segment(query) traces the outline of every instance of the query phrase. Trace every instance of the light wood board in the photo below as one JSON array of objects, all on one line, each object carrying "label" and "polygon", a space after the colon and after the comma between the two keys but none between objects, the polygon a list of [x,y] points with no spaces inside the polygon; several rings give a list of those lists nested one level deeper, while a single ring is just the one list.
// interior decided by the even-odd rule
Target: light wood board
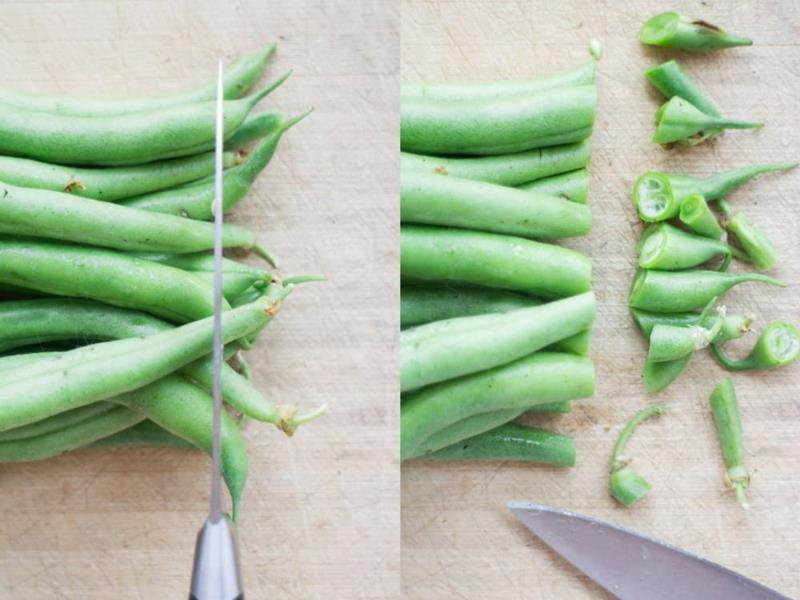
[{"label": "light wood board", "polygon": [[[397,324],[397,171],[398,7],[370,2],[272,2],[106,1],[0,2],[0,85],[35,91],[89,95],[126,95],[178,89],[213,78],[219,56],[229,60],[277,39],[280,48],[267,76],[272,78],[292,67],[295,74],[262,105],[296,114],[313,105],[315,113],[285,136],[272,163],[231,219],[258,229],[262,241],[278,254],[285,274],[320,273],[328,281],[299,287],[249,355],[260,387],[275,403],[296,403],[306,410],[329,402],[330,414],[288,439],[269,427],[252,422],[246,430],[251,462],[239,533],[247,598],[388,598],[399,588],[399,471],[396,456],[396,370],[394,352]],[[41,463],[0,467],[0,597],[22,600],[67,599],[179,599],[187,596],[195,537],[207,511],[209,460],[199,453],[144,449],[84,451]]]},{"label": "light wood board", "polygon": [[[406,597],[413,600],[526,598],[570,600],[606,598],[605,593],[539,542],[503,508],[508,499],[522,499],[569,508],[627,525],[719,562],[795,598],[800,596],[798,511],[800,507],[800,482],[798,478],[800,368],[736,376],[747,446],[747,461],[753,473],[750,512],[743,512],[722,483],[723,467],[707,401],[710,390],[726,374],[706,353],[695,357],[688,371],[659,398],[672,406],[670,414],[642,426],[627,447],[637,469],[654,484],[650,496],[631,510],[617,507],[606,492],[609,452],[620,427],[634,412],[652,402],[639,380],[646,345],[628,315],[625,296],[636,265],[634,245],[639,228],[629,195],[636,176],[651,168],[703,174],[746,163],[797,160],[800,153],[796,102],[800,89],[800,9],[796,2],[622,2],[467,1],[403,0],[401,13],[402,77],[407,80],[516,78],[569,67],[586,60],[588,41],[595,36],[606,46],[598,75],[599,103],[591,171],[590,202],[595,220],[591,236],[573,244],[594,258],[594,289],[600,302],[592,343],[599,385],[594,399],[577,403],[572,415],[538,420],[576,438],[579,465],[568,471],[510,464],[407,464],[402,470],[403,579]],[[654,113],[660,99],[646,84],[641,71],[672,54],[642,47],[637,40],[639,27],[646,18],[670,8],[752,36],[755,46],[703,56],[679,56],[689,72],[729,116],[766,121],[766,127],[756,132],[730,132],[712,145],[667,151],[651,143]],[[775,241],[783,256],[773,274],[790,284],[787,290],[745,285],[725,296],[730,311],[755,311],[759,328],[776,318],[800,321],[800,207],[800,170],[783,175],[763,177],[730,197]],[[736,345],[741,351],[756,338]]]}]

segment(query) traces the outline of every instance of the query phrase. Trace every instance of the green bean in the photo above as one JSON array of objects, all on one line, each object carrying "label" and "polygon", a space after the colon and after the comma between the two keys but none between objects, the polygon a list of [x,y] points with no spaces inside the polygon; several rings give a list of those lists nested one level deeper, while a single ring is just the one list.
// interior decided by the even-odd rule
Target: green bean
[{"label": "green bean", "polygon": [[700,265],[720,256],[724,257],[718,270],[723,271],[727,270],[733,253],[727,243],[685,232],[666,223],[661,223],[654,226],[645,239],[639,251],[639,266],[648,269],[658,269],[671,271],[685,269]]},{"label": "green bean", "polygon": [[[210,81],[205,85],[181,92],[176,92],[162,95],[133,98],[94,98],[60,97],[25,93],[8,90],[0,90],[0,105],[10,105],[29,111],[44,112],[85,117],[114,116],[157,109],[215,99],[217,88],[216,81]],[[223,83],[224,95],[226,99],[237,98],[243,95],[261,75],[268,61],[275,51],[277,45],[273,43],[264,50],[246,54],[225,68]]]},{"label": "green bean", "polygon": [[701,270],[687,271],[660,271],[640,269],[634,278],[628,301],[630,307],[652,311],[669,313],[687,311],[705,306],[713,297],[720,297],[728,290],[738,284],[746,282],[758,282],[780,287],[786,287],[783,283],[764,275],[755,273],[731,273]]},{"label": "green bean", "polygon": [[511,96],[506,98],[453,101],[406,97],[401,99],[401,149],[412,152],[434,154],[491,155],[512,153],[541,147],[578,142],[590,136],[594,122],[596,105],[596,89],[593,84]]},{"label": "green bean", "polygon": [[535,406],[528,410],[529,413],[544,414],[566,414],[571,412],[572,408],[572,401],[563,401],[544,404]]},{"label": "green bean", "polygon": [[587,138],[576,143],[540,148],[517,153],[494,156],[468,158],[425,156],[401,151],[401,173],[414,172],[448,175],[502,185],[514,186],[588,166],[591,155],[591,139]]},{"label": "green bean", "polygon": [[[19,108],[0,105],[0,152],[8,154],[63,164],[98,165],[116,165],[135,164],[199,153],[213,149],[215,133],[214,115],[216,108],[215,100],[143,112],[101,117],[88,118],[29,112]],[[276,83],[246,98],[224,101],[224,134],[227,139],[240,126],[256,103],[285,80],[286,76]]]},{"label": "green bean", "polygon": [[263,295],[263,290],[252,286],[244,291],[239,294],[239,295],[229,299],[229,301],[232,307],[236,307],[253,302]]},{"label": "green bean", "polygon": [[424,458],[439,449],[443,449],[473,437],[492,430],[514,420],[523,413],[518,407],[508,410],[494,410],[489,412],[476,414],[449,425],[431,435],[417,447],[416,458]]},{"label": "green bean", "polygon": [[492,430],[423,456],[427,460],[482,460],[527,461],[563,467],[572,467],[575,463],[575,445],[572,439],[563,435],[532,427],[509,423]]},{"label": "green bean", "polygon": [[708,132],[726,129],[752,129],[762,127],[764,123],[729,119],[706,114],[686,100],[676,96],[669,100],[659,108],[656,114],[657,126],[652,141],[659,144],[667,144],[680,141],[684,141],[695,144],[708,139]]},{"label": "green bean", "polygon": [[628,422],[621,432],[613,448],[610,473],[609,488],[612,497],[625,506],[629,506],[639,500],[650,491],[651,485],[630,467],[630,460],[624,457],[624,447],[628,440],[639,424],[651,417],[663,414],[666,410],[666,406],[662,404],[656,404],[643,409]]},{"label": "green bean", "polygon": [[703,178],[654,172],[647,172],[638,179],[633,189],[633,200],[643,221],[658,221],[665,220],[678,216],[683,202],[692,194],[700,194],[709,202],[723,198],[756,176],[767,173],[793,169],[798,163],[779,163],[775,164],[753,164],[722,172]]},{"label": "green bean", "polygon": [[[521,308],[542,305],[545,301],[530,296],[495,289],[464,286],[411,285],[401,288],[401,324],[403,328],[456,318],[492,313],[502,313]],[[550,347],[553,351],[570,352],[583,356],[588,355],[590,342],[590,331],[586,330],[557,342]]]},{"label": "green bean", "polygon": [[671,60],[645,70],[644,74],[648,81],[668,99],[675,97],[682,98],[706,114],[719,117],[721,114],[715,105],[702,91],[682,68],[676,60]]},{"label": "green bean", "polygon": [[193,274],[179,269],[143,260],[114,251],[35,240],[11,240],[0,238],[0,282],[29,288],[54,295],[93,299],[112,305],[140,310],[174,321],[184,322],[201,318],[213,314],[213,290]]},{"label": "green bean", "polygon": [[[20,367],[10,374],[5,373],[0,391],[0,403],[4,408],[0,415],[0,431],[28,424],[67,410],[109,398],[146,385],[207,354],[213,331],[213,316],[170,330],[140,338],[134,338],[94,344],[68,351],[57,357]],[[261,301],[223,312],[223,343],[229,343],[261,327],[270,320],[290,288],[281,288]]]},{"label": "green bean", "polygon": [[658,393],[662,391],[678,378],[688,365],[692,357],[692,354],[688,354],[680,358],[670,361],[658,362],[646,361],[643,370],[643,382],[647,390],[651,393]]},{"label": "green bean", "polygon": [[177,448],[196,448],[193,444],[167,431],[150,420],[144,420],[134,426],[107,437],[98,440],[87,445],[86,448],[109,447],[133,447],[146,446]]},{"label": "green bean", "polygon": [[406,277],[429,281],[453,281],[524,292],[550,298],[568,296],[588,291],[591,287],[591,264],[588,258],[574,250],[517,237],[489,233],[411,225],[402,225],[401,230],[401,274]]},{"label": "green bean", "polygon": [[[122,204],[126,207],[202,220],[212,220],[212,209],[215,190],[215,180],[212,176],[191,184],[127,199]],[[241,164],[226,171],[223,175],[223,209],[228,211],[235,207],[246,195],[258,175],[270,162],[284,132],[310,113],[305,113],[297,117],[283,121],[282,125],[272,133],[263,138]]]},{"label": "green bean", "polygon": [[761,334],[747,357],[739,360],[732,359],[725,354],[717,342],[712,345],[712,351],[719,362],[729,370],[739,371],[774,368],[787,365],[795,361],[800,355],[800,332],[791,324],[781,321],[774,321],[768,325]]},{"label": "green bean", "polygon": [[514,235],[550,239],[584,235],[591,230],[591,213],[588,207],[554,196],[521,190],[500,185],[434,174],[406,173],[401,176],[400,197],[400,213],[402,222],[449,226]]},{"label": "green bean", "polygon": [[[152,421],[167,431],[210,453],[212,441],[213,403],[209,394],[176,375],[169,375],[147,387],[114,399]],[[248,473],[248,458],[244,441],[235,422],[224,410],[221,417],[222,474],[232,498],[232,517],[234,521],[238,519],[243,491]]]},{"label": "green bean", "polygon": [[131,427],[142,420],[143,416],[124,407],[114,407],[109,410],[92,418],[52,431],[37,436],[20,439],[0,441],[0,462],[29,462],[49,458],[84,446],[90,443]]},{"label": "green bean", "polygon": [[770,240],[764,235],[762,231],[755,227],[741,211],[734,214],[732,207],[722,199],[719,204],[724,216],[724,225],[726,230],[733,235],[744,251],[748,259],[760,270],[767,270],[773,266],[778,257],[778,251]]},{"label": "green bean", "polygon": [[683,326],[668,324],[656,324],[653,328],[649,338],[649,346],[647,358],[647,362],[665,362],[677,360],[696,351],[707,347],[720,333],[725,317],[725,308],[720,306],[717,310],[717,318],[708,329],[702,324],[714,302],[713,299],[700,316],[696,325],[688,326]]},{"label": "green bean", "polygon": [[[43,341],[68,340],[94,341],[142,337],[173,329],[172,325],[146,314],[96,303],[71,299],[44,299],[29,301],[0,303],[0,350],[5,350]],[[257,389],[224,362],[222,368],[223,397],[231,406],[257,420],[273,424],[288,434],[293,433],[297,426],[294,407],[284,406],[276,408],[264,399]],[[207,389],[211,390],[213,368],[210,355],[182,367],[181,372]],[[226,354],[234,354],[239,349],[232,343],[226,350]]]},{"label": "green bean", "polygon": [[400,369],[401,391],[405,392],[434,383],[501,365],[520,358],[565,338],[585,330],[591,325],[595,314],[595,297],[591,292],[537,306],[519,309],[505,313],[465,317],[432,323],[401,332],[400,351]]},{"label": "green bean", "polygon": [[8,441],[32,438],[46,434],[92,419],[113,409],[114,404],[106,402],[98,402],[57,414],[43,420],[20,427],[0,432],[0,444]]},{"label": "green bean", "polygon": [[[73,193],[73,195],[112,202],[201,179],[214,173],[214,152],[207,152],[201,154],[158,161],[141,165],[105,168],[91,168],[69,167],[41,162],[24,158],[0,156],[0,181],[20,187],[44,189],[52,191]],[[226,169],[241,162],[242,156],[236,152],[224,152],[223,165]]]},{"label": "green bean", "polygon": [[401,99],[416,97],[452,101],[487,99],[499,99],[510,96],[590,84],[594,84],[596,60],[592,59],[577,67],[545,76],[519,80],[477,81],[444,81],[402,82],[401,87]]},{"label": "green bean", "polygon": [[[572,355],[540,352],[502,366],[424,388],[406,397],[401,405],[401,458],[406,459],[419,455],[418,447],[435,433],[455,423],[478,414],[502,410],[527,410],[536,405],[587,397],[593,393],[595,380],[593,367],[590,360]],[[427,452],[439,449],[426,445]]]},{"label": "green bean", "polygon": [[586,204],[588,196],[588,192],[589,176],[586,168],[582,168],[576,170],[551,176],[536,180],[517,186],[520,189],[559,196],[576,203]]},{"label": "green bean", "polygon": [[[716,320],[716,316],[694,312],[670,313],[658,313],[632,308],[631,312],[637,324],[645,336],[649,338],[653,329],[657,325],[669,325],[687,327],[699,325],[707,329],[711,328]],[[753,315],[732,315],[726,313],[720,331],[714,339],[717,343],[739,338],[750,331],[753,320]]]},{"label": "green bean", "polygon": [[285,120],[285,115],[280,111],[266,111],[256,114],[250,113],[242,124],[225,142],[224,147],[226,151],[235,150],[240,150],[248,145],[252,142],[259,140],[275,132]]},{"label": "green bean", "polygon": [[710,209],[704,197],[699,194],[692,194],[685,198],[680,205],[679,212],[679,220],[695,233],[712,239],[719,240],[724,233],[716,218]]},{"label": "green bean", "polygon": [[[51,191],[22,188],[0,183],[0,232],[13,235],[32,236],[62,240],[122,250],[181,253],[212,249],[214,244],[214,225],[168,215],[161,215],[116,204]],[[225,223],[223,231],[223,247],[253,248],[257,245],[254,234],[242,227]]]},{"label": "green bean", "polygon": [[643,44],[695,52],[702,52],[739,46],[749,46],[753,44],[751,39],[726,32],[716,26],[705,21],[688,17],[675,12],[664,12],[648,19],[643,25],[640,31],[640,40]]},{"label": "green bean", "polygon": [[746,510],[750,508],[744,492],[750,483],[750,475],[744,464],[743,438],[741,420],[735,389],[731,380],[727,377],[712,391],[709,402],[720,441],[723,458],[726,466],[725,483],[735,491],[737,500],[741,507]]}]

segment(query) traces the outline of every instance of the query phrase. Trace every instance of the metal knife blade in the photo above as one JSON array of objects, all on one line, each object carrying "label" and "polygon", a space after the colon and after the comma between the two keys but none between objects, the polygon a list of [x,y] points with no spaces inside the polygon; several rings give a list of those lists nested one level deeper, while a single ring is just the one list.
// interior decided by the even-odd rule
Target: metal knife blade
[{"label": "metal knife blade", "polygon": [[544,542],[576,567],[618,598],[625,600],[759,600],[792,600],[785,596],[715,563],[635,532],[597,519],[548,506],[512,501],[507,506],[517,518]]},{"label": "metal knife blade", "polygon": [[223,352],[221,324],[222,310],[222,243],[223,205],[223,141],[224,137],[223,88],[223,63],[220,59],[218,72],[215,135],[215,194],[213,207],[214,217],[214,310],[213,353],[213,383],[212,387],[213,403],[212,466],[209,516],[197,538],[190,594],[190,600],[243,600],[237,543],[234,525],[222,512],[221,499],[221,424],[222,402],[221,371]]}]

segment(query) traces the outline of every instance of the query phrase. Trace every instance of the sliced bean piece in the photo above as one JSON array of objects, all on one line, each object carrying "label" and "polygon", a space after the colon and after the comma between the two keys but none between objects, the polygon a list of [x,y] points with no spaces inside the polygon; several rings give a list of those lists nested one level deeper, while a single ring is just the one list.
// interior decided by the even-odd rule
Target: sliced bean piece
[{"label": "sliced bean piece", "polygon": [[800,355],[800,333],[792,324],[781,321],[776,321],[769,324],[761,334],[748,356],[740,360],[732,359],[725,354],[717,342],[712,345],[712,351],[719,362],[729,370],[738,371],[766,369],[784,366],[793,363]]},{"label": "sliced bean piece", "polygon": [[657,126],[652,141],[659,144],[667,144],[682,141],[690,143],[698,143],[708,139],[710,132],[714,132],[724,129],[751,129],[763,127],[763,123],[730,119],[706,114],[686,100],[676,96],[671,99],[659,108],[656,114]]},{"label": "sliced bean piece", "polygon": [[722,236],[724,232],[713,213],[711,211],[704,197],[699,194],[692,194],[685,199],[681,204],[679,210],[679,217],[680,221],[695,233],[712,239],[719,240]]},{"label": "sliced bean piece", "polygon": [[612,454],[611,468],[609,484],[610,493],[617,501],[626,506],[630,506],[646,495],[651,490],[651,485],[630,467],[630,460],[624,457],[624,447],[630,437],[638,426],[644,421],[652,417],[663,414],[666,410],[666,406],[662,404],[656,404],[643,409],[628,422],[621,432],[614,446]]},{"label": "sliced bean piece", "polygon": [[683,69],[676,60],[671,60],[645,70],[645,78],[669,100],[677,95],[707,114],[719,117],[721,114],[715,105],[702,91]]},{"label": "sliced bean piece", "polygon": [[640,41],[644,44],[694,52],[701,52],[740,46],[751,46],[753,40],[724,31],[720,28],[705,21],[688,17],[676,12],[663,12],[647,20],[643,25],[640,31]]},{"label": "sliced bean piece", "polygon": [[649,231],[639,250],[639,266],[646,269],[655,269],[672,271],[688,269],[702,264],[719,257],[723,258],[718,270],[723,271],[727,270],[732,257],[732,251],[728,244],[721,241],[691,234],[665,223],[660,223]]},{"label": "sliced bean piece", "polygon": [[743,434],[739,409],[734,386],[730,379],[726,377],[712,392],[709,402],[720,441],[722,453],[726,468],[725,481],[727,485],[735,491],[737,500],[741,507],[746,510],[749,508],[745,493],[746,488],[750,486],[750,475],[744,464]]}]

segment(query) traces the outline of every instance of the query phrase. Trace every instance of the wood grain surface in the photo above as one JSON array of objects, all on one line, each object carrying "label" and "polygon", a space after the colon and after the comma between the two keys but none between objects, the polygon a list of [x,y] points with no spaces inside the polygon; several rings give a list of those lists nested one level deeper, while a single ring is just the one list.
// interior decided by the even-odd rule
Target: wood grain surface
[{"label": "wood grain surface", "polygon": [[[609,452],[620,427],[636,411],[651,402],[639,379],[646,346],[628,315],[625,296],[635,268],[634,242],[640,228],[629,197],[634,178],[649,168],[703,174],[746,163],[797,160],[800,150],[796,105],[800,89],[800,5],[795,1],[734,2],[582,1],[543,1],[403,0],[401,9],[402,73],[403,79],[483,79],[521,77],[568,67],[586,60],[588,41],[594,36],[604,43],[606,53],[598,68],[599,103],[591,171],[590,203],[595,217],[592,235],[574,244],[594,258],[594,288],[599,301],[592,351],[599,379],[595,398],[577,403],[573,414],[538,420],[547,426],[575,436],[579,465],[568,471],[510,464],[407,464],[402,468],[403,583],[407,599],[593,599],[610,597],[538,541],[503,508],[507,499],[525,499],[585,512],[629,526],[715,560],[794,597],[800,597],[799,460],[800,368],[735,376],[743,418],[748,463],[753,473],[750,512],[742,511],[722,482],[723,465],[706,398],[725,373],[706,352],[694,358],[688,371],[659,398],[670,403],[672,412],[643,426],[627,447],[638,470],[654,484],[650,496],[632,510],[617,507],[606,493]],[[730,132],[714,143],[694,148],[665,150],[651,143],[654,112],[660,100],[641,76],[647,66],[676,55],[643,47],[637,41],[639,25],[649,16],[668,9],[698,16],[754,38],[755,46],[703,56],[680,55],[679,59],[728,116],[766,121],[764,129],[754,132]],[[725,303],[733,312],[755,311],[759,328],[776,318],[800,321],[800,207],[800,169],[785,175],[763,177],[730,197],[775,241],[783,254],[773,274],[790,284],[787,290],[745,285],[726,295]],[[735,345],[743,351],[756,337]]]},{"label": "wood grain surface", "polygon": [[[330,414],[288,439],[268,427],[251,422],[246,431],[251,463],[239,532],[247,598],[392,598],[399,587],[399,476],[396,427],[397,231],[398,6],[376,2],[144,1],[4,1],[0,2],[0,85],[34,91],[88,95],[127,95],[179,89],[213,78],[219,56],[230,59],[277,39],[280,48],[267,78],[293,67],[293,77],[262,105],[297,113],[313,105],[315,113],[285,136],[274,159],[231,220],[257,228],[263,241],[279,256],[285,274],[321,273],[328,281],[299,287],[250,354],[259,387],[276,403],[296,403],[306,409],[329,402]],[[187,597],[195,535],[205,517],[210,462],[199,453],[145,449],[83,451],[37,464],[0,466],[0,597],[22,600],[67,599],[175,599]]]}]

